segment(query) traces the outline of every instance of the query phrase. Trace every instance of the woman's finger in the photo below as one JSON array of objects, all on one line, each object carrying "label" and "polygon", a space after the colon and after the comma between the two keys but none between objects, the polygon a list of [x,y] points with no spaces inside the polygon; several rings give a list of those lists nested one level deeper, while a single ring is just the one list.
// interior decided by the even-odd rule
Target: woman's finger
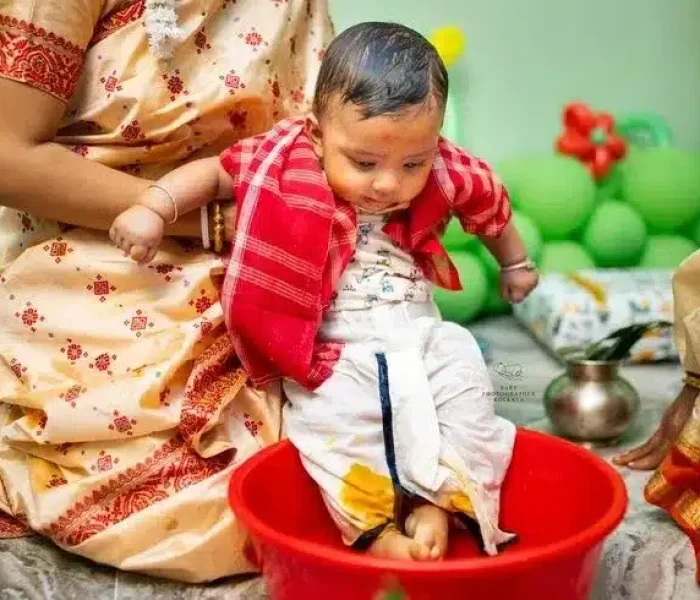
[{"label": "woman's finger", "polygon": [[639,446],[617,456],[613,458],[613,463],[620,465],[629,465],[631,462],[639,460],[644,457],[655,451],[659,446],[663,444],[663,437],[661,431],[657,430],[646,442]]},{"label": "woman's finger", "polygon": [[663,461],[668,453],[670,446],[669,442],[664,441],[645,456],[641,458],[628,463],[628,468],[635,470],[649,470],[656,469]]}]

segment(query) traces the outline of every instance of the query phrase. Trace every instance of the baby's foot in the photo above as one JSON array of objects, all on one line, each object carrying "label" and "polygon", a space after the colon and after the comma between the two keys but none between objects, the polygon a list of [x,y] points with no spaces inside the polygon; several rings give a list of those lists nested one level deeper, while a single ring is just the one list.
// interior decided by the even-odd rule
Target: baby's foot
[{"label": "baby's foot", "polygon": [[385,558],[404,560],[430,560],[430,551],[426,545],[402,534],[396,528],[392,527],[386,530],[381,536],[377,538],[369,548],[368,553],[374,556]]},{"label": "baby's foot", "polygon": [[427,555],[428,560],[438,560],[444,558],[448,547],[449,525],[448,515],[445,510],[430,504],[425,504],[415,509],[406,521],[406,532],[413,540],[423,548],[422,553]]}]

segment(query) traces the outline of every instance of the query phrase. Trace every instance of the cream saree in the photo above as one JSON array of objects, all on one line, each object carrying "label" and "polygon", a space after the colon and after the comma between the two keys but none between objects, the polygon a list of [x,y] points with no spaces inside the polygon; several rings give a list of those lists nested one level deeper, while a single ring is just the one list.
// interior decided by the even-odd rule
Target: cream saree
[{"label": "cream saree", "polygon": [[[217,295],[221,259],[202,251],[198,244],[169,241],[150,266],[138,267],[122,256],[101,233],[70,229],[0,206],[0,535],[8,537],[38,532],[71,552],[123,569],[194,582],[254,570],[244,553],[245,537],[227,506],[227,482],[235,466],[279,437],[281,408],[278,389],[254,390],[230,352]],[[324,0],[179,0],[179,20],[187,35],[168,62],[158,61],[149,52],[143,20],[144,0],[0,0],[0,76],[34,86],[68,103],[58,141],[87,158],[149,178],[160,175],[184,159],[217,153],[238,138],[267,129],[279,118],[308,110],[321,56],[333,33]]]}]

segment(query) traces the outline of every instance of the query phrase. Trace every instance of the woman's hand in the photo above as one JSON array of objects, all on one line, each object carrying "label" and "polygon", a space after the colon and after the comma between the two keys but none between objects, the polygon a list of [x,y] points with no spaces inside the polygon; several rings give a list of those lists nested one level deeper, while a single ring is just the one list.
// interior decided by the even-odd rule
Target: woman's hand
[{"label": "woman's hand", "polygon": [[[0,79],[0,157],[0,171],[3,180],[0,186],[0,205],[27,212],[38,217],[96,230],[108,231],[116,218],[130,208],[152,183],[84,158],[53,141],[65,111],[65,104],[43,91],[9,79]],[[202,240],[199,211],[193,211],[166,228],[166,235]],[[222,205],[226,221],[225,237],[228,242],[233,239],[235,206],[228,201]]]},{"label": "woman's hand", "polygon": [[699,391],[692,386],[686,385],[672,404],[668,406],[663,415],[659,426],[649,439],[643,444],[615,457],[613,461],[616,465],[625,466],[635,470],[654,470],[661,464],[674,442],[675,443],[687,422],[691,417],[696,399]]},{"label": "woman's hand", "polygon": [[226,242],[233,242],[235,235],[236,204],[231,201],[222,202],[222,211],[224,218],[224,236]]}]

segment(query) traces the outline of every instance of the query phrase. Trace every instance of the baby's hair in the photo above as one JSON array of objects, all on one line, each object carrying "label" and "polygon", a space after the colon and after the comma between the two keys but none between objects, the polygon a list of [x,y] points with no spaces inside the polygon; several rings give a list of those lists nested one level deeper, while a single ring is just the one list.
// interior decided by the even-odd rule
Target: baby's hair
[{"label": "baby's hair", "polygon": [[430,106],[431,97],[436,100],[440,109],[444,110],[448,92],[448,75],[445,67],[433,45],[418,32],[399,24],[380,22],[367,22],[350,27],[335,37],[328,49],[321,66],[317,81],[313,107],[316,117],[320,119],[326,112],[333,101],[339,100],[342,104],[351,103],[359,107],[365,119],[382,115],[397,114],[411,107]]}]

